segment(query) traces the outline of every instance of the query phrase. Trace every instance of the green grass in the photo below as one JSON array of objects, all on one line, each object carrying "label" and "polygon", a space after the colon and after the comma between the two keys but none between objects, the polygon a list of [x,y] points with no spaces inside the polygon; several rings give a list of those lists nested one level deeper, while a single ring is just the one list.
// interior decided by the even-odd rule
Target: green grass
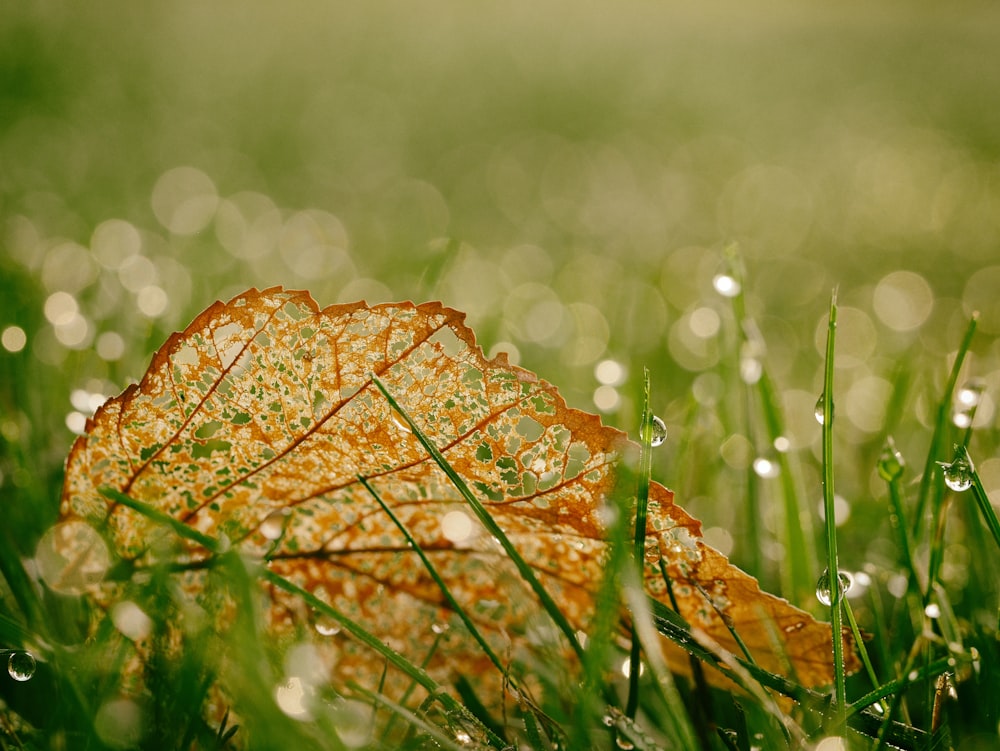
[{"label": "green grass", "polygon": [[[200,568],[206,590],[199,601],[209,615],[228,601],[238,603],[228,651],[219,649],[207,625],[182,634],[179,650],[167,625],[187,605],[172,582],[181,570],[168,559],[138,580],[125,570],[111,570],[119,582],[116,597],[137,603],[152,618],[144,690],[124,701],[119,676],[135,655],[108,613],[78,596],[61,595],[36,585],[9,538],[0,558],[5,585],[0,637],[16,659],[31,651],[39,663],[29,681],[4,680],[3,747],[43,749],[60,742],[75,748],[309,748],[589,748],[690,749],[806,748],[831,735],[842,736],[848,749],[976,747],[977,739],[996,734],[1000,662],[995,579],[971,580],[958,591],[941,575],[948,558],[948,527],[963,523],[971,555],[994,563],[1000,555],[1000,526],[966,447],[972,436],[951,422],[955,376],[972,336],[964,337],[928,440],[935,452],[955,437],[957,453],[923,463],[939,470],[940,487],[929,496],[934,519],[912,526],[907,518],[918,515],[923,485],[902,482],[907,470],[890,442],[875,468],[886,485],[880,511],[896,538],[886,569],[864,568],[869,590],[859,599],[832,588],[828,615],[837,628],[843,620],[858,638],[863,629],[865,672],[847,676],[842,652],[835,650],[836,681],[827,693],[760,670],[749,654],[721,654],[705,646],[671,609],[647,599],[637,583],[635,561],[644,555],[643,540],[632,531],[640,523],[656,448],[650,448],[652,417],[649,380],[638,387],[645,405],[639,431],[643,446],[636,474],[621,479],[639,505],[625,502],[608,532],[612,545],[593,630],[584,643],[474,493],[379,382],[375,382],[513,561],[555,626],[575,649],[565,654],[570,663],[542,662],[530,667],[528,677],[546,687],[537,705],[520,692],[505,663],[480,636],[481,646],[521,700],[503,717],[485,709],[496,697],[478,696],[473,675],[454,687],[443,686],[355,622],[290,581],[229,552],[227,543],[200,533],[146,505],[108,489],[107,498],[130,507],[211,554]],[[422,689],[420,703],[393,700],[354,684],[319,688],[314,713],[305,723],[283,713],[274,699],[281,654],[263,635],[252,592],[262,583],[282,589],[327,618]],[[830,569],[840,568],[833,487],[839,467],[831,451],[839,420],[823,419],[824,532]],[[834,415],[837,304],[829,310],[823,415]],[[686,649],[697,667],[692,678],[672,677],[659,651],[657,633]],[[221,678],[241,724],[214,726],[203,719],[204,703],[218,699],[213,687]],[[631,648],[613,646],[621,607],[628,607],[635,628]],[[763,399],[767,414],[748,429],[766,434],[782,419],[774,399]],[[715,669],[730,677],[742,690],[730,693],[709,687],[700,676]],[[630,664],[629,678],[607,679],[623,659]],[[958,493],[947,488],[959,467],[964,473]],[[440,577],[434,576],[455,610],[465,616]],[[781,467],[794,471],[797,457],[789,452]],[[578,672],[581,680],[568,686],[562,677]],[[478,634],[471,620],[463,616],[465,627]],[[923,548],[930,569],[918,561]],[[448,648],[435,640],[429,650]],[[433,575],[430,558],[420,556]]]},{"label": "green grass", "polygon": [[[516,8],[434,0],[402,13],[398,3],[211,4],[182,0],[167,10],[113,1],[69,7],[22,3],[4,9],[0,32],[0,332],[23,329],[27,346],[0,351],[0,651],[39,659],[32,679],[16,682],[0,669],[0,748],[356,748],[463,748],[466,735],[492,747],[748,749],[809,747],[844,724],[856,748],[993,749],[1000,741],[1000,527],[996,515],[1000,478],[1000,313],[998,289],[1000,127],[997,6],[985,3],[809,6],[779,2],[698,5],[556,2]],[[571,405],[595,412],[594,389],[604,388],[605,421],[640,438],[653,412],[670,426],[668,440],[628,477],[593,632],[568,663],[552,659],[527,666],[544,700],[512,702],[505,718],[469,682],[437,694],[424,662],[379,652],[413,687],[397,702],[355,685],[324,688],[310,723],[288,717],[274,700],[283,676],[283,651],[264,637],[254,599],[266,571],[218,550],[202,570],[202,615],[175,650],[169,625],[188,611],[169,565],[138,581],[116,568],[120,593],[149,615],[154,654],[138,704],[121,703],[120,677],[133,651],[106,613],[81,597],[45,590],[35,576],[35,545],[57,517],[63,463],[91,395],[113,395],[142,374],[152,351],[211,302],[251,286],[309,288],[318,301],[437,299],[465,311],[484,348],[517,349],[513,358],[558,386]],[[764,672],[744,657],[712,654],[669,609],[646,601],[634,580],[636,498],[649,478],[667,485],[731,559],[793,604],[863,631],[868,665],[818,692]],[[153,204],[160,178],[187,164],[209,182],[218,201],[190,233]],[[45,302],[56,291],[70,293],[87,328],[82,339],[46,318]],[[815,599],[820,573],[833,565],[856,581],[838,609]],[[694,679],[670,675],[656,653],[656,631],[690,652]],[[201,719],[221,676],[238,706],[222,729]],[[951,491],[944,476],[967,453],[969,490]],[[637,627],[625,649],[614,641],[623,607]],[[621,379],[598,383],[594,367],[605,358],[622,366]],[[836,335],[827,348],[828,294],[838,288]],[[739,282],[737,295],[722,298],[711,283],[722,272]],[[741,690],[723,693],[703,679],[721,669]],[[371,635],[327,613],[337,627],[379,651]],[[236,624],[224,645],[209,626],[225,614]],[[970,383],[982,391],[978,410],[957,399]],[[820,397],[832,419],[818,426],[812,410]],[[446,638],[428,634],[427,655],[448,647]],[[366,737],[371,715],[387,734]]]}]

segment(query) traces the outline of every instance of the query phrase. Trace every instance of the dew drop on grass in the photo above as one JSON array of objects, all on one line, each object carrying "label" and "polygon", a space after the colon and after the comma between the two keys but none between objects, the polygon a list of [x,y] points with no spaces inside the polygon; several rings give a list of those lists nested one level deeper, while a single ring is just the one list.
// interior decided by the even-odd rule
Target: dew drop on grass
[{"label": "dew drop on grass", "polygon": [[390,416],[391,421],[395,427],[395,428],[404,433],[412,433],[410,426],[400,414],[394,410]]},{"label": "dew drop on grass", "polygon": [[325,614],[320,614],[315,618],[314,626],[317,632],[322,636],[334,636],[340,633],[342,627],[335,619]]},{"label": "dew drop on grass", "polygon": [[657,416],[652,416],[651,435],[649,440],[650,446],[657,447],[661,445],[666,441],[668,433],[666,425],[662,419]]},{"label": "dew drop on grass", "polygon": [[[830,606],[832,602],[832,586],[829,569],[825,569],[817,582],[816,591],[817,598],[824,606]],[[842,571],[839,574],[839,580],[841,599],[845,596],[853,584],[853,578],[848,572]]]},{"label": "dew drop on grass", "polygon": [[21,682],[29,681],[34,675],[36,668],[36,661],[34,657],[30,652],[24,651],[15,651],[10,653],[7,664],[8,673],[12,679]]},{"label": "dew drop on grass", "polygon": [[902,455],[897,448],[892,437],[889,436],[883,448],[877,463],[877,469],[879,474],[885,481],[890,482],[898,480],[902,475],[905,468],[905,461]]},{"label": "dew drop on grass", "polygon": [[270,513],[261,523],[259,528],[262,535],[269,540],[278,540],[283,535],[287,519],[291,513],[287,508],[283,508]]},{"label": "dew drop on grass", "polygon": [[954,460],[950,463],[938,462],[942,469],[945,483],[952,491],[961,492],[968,490],[972,486],[974,467],[964,447],[957,446]]},{"label": "dew drop on grass", "polygon": [[654,564],[659,563],[661,555],[659,544],[656,539],[646,539],[644,545],[644,558],[647,563]]},{"label": "dew drop on grass", "polygon": [[821,394],[816,403],[814,411],[814,416],[817,422],[821,425],[825,424],[826,417],[825,408],[825,394]]}]

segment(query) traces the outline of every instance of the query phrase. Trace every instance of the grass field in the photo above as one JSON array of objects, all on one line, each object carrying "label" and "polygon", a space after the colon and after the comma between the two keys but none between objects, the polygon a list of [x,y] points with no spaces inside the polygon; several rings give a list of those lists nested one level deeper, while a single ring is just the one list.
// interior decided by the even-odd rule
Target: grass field
[{"label": "grass field", "polygon": [[[829,690],[852,703],[884,685],[894,719],[922,733],[894,739],[910,748],[992,749],[1000,743],[1000,546],[987,509],[1000,500],[1000,56],[1000,10],[988,3],[805,6],[781,2],[692,6],[640,2],[477,5],[452,2],[340,4],[301,1],[288,5],[181,2],[154,8],[119,2],[79,6],[17,3],[0,11],[0,494],[4,508],[0,644],[17,662],[28,648],[40,658],[31,680],[0,679],[0,748],[175,748],[198,738],[208,644],[193,645],[176,664],[158,664],[148,706],[124,705],[115,665],[102,665],[111,631],[81,643],[82,600],[42,596],[32,560],[39,537],[56,520],[66,452],[97,404],[142,376],[154,349],[211,303],[253,286],[309,289],[320,303],[438,299],[465,312],[485,351],[502,352],[557,386],[569,403],[638,438],[647,367],[653,410],[668,426],[667,441],[652,454],[652,477],[673,489],[680,504],[704,523],[706,539],[772,591],[826,620],[832,614],[813,592],[828,559],[825,511],[834,509],[840,566],[855,579],[847,599],[873,665]],[[608,710],[608,697],[592,685],[543,706],[553,725],[526,718],[492,747],[683,748],[812,747],[840,731],[805,710],[781,707],[809,739],[785,738],[760,696],[716,694],[714,718],[700,717],[683,678],[675,694],[647,689],[636,726]],[[246,689],[245,706],[274,723],[272,736],[233,736],[250,747],[352,748],[366,745],[367,705],[331,700],[331,714],[307,724],[282,713],[269,685]],[[953,493],[943,482],[957,445],[966,446],[975,469],[971,489]],[[836,415],[826,436],[814,413],[829,378]],[[950,659],[955,698],[934,690],[940,661]],[[250,625],[240,645],[253,665],[264,649]],[[836,351],[827,357],[828,313],[837,289]],[[851,748],[877,747],[879,740],[852,733]],[[445,733],[434,742],[462,748],[461,738]],[[570,668],[541,666],[541,680]],[[424,727],[410,741],[433,747]],[[421,722],[450,727],[430,710]]]}]

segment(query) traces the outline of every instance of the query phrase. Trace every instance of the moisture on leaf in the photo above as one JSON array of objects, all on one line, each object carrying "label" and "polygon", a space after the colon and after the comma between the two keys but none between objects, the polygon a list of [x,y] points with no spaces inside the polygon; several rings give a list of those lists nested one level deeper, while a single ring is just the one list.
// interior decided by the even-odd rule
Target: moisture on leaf
[{"label": "moisture on leaf", "polygon": [[[273,289],[249,292],[210,307],[157,351],[143,380],[100,408],[69,456],[62,502],[63,522],[89,523],[107,538],[114,556],[138,571],[163,561],[162,524],[99,493],[108,486],[258,561],[365,627],[372,634],[450,685],[457,670],[470,677],[492,670],[411,545],[374,496],[386,503],[442,577],[455,601],[500,653],[514,662],[534,646],[546,620],[537,600],[507,555],[373,381],[375,376],[475,493],[575,629],[588,630],[608,553],[603,509],[615,485],[615,462],[632,444],[593,415],[569,408],[554,387],[504,359],[486,360],[462,314],[437,304],[336,305],[321,310],[307,293]],[[830,627],[759,589],[757,582],[703,542],[700,523],[675,504],[671,492],[654,482],[650,489],[645,584],[648,594],[671,606],[660,559],[671,579],[678,608],[685,621],[734,653],[740,650],[728,627],[734,627],[761,667],[781,674],[789,663],[797,680],[809,686],[831,682]],[[377,687],[385,668],[384,658],[348,640],[301,600],[277,588],[265,591],[265,626],[278,637],[342,640],[330,678]],[[189,540],[172,549],[173,566],[195,573],[213,554]],[[407,681],[390,670],[384,685]]]}]

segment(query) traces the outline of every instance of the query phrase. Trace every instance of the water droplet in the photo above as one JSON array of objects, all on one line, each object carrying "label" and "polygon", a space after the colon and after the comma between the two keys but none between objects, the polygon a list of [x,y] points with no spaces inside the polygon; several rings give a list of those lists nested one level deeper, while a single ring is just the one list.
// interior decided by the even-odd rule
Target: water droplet
[{"label": "water droplet", "polygon": [[653,447],[657,447],[661,445],[666,441],[668,433],[667,428],[663,420],[657,416],[652,417],[651,433],[649,441],[649,445]]},{"label": "water droplet", "polygon": [[902,475],[905,468],[905,461],[902,455],[896,447],[893,438],[889,436],[877,462],[877,469],[880,476],[888,482],[898,480]]},{"label": "water droplet", "polygon": [[[823,605],[830,606],[832,602],[832,590],[829,570],[825,569],[817,582],[816,589],[816,594],[817,598]],[[845,596],[853,584],[853,578],[848,572],[842,571],[839,574],[839,582],[841,599]]]},{"label": "water droplet", "polygon": [[9,656],[7,666],[8,673],[15,681],[24,682],[30,680],[34,675],[36,668],[36,661],[34,657],[30,652],[24,651],[14,651]]},{"label": "water droplet", "polygon": [[278,540],[283,536],[287,522],[291,512],[286,508],[281,508],[270,513],[261,523],[259,529],[262,535],[269,540]]},{"label": "water droplet", "polygon": [[402,416],[394,410],[393,410],[390,416],[391,421],[396,428],[405,433],[411,433],[412,431],[409,425]]},{"label": "water droplet", "polygon": [[972,487],[974,467],[966,449],[962,446],[955,446],[955,458],[950,463],[938,462],[943,471],[945,484],[952,490],[956,492],[962,492]]},{"label": "water droplet", "polygon": [[929,603],[924,609],[925,614],[928,618],[935,619],[941,617],[941,609],[939,605],[935,603]]},{"label": "water droplet", "polygon": [[314,622],[314,626],[317,632],[323,636],[334,636],[341,632],[341,624],[333,618],[324,613],[317,616]]},{"label": "water droplet", "polygon": [[753,468],[756,474],[761,477],[767,479],[772,479],[776,477],[780,474],[780,466],[777,462],[765,457],[757,457],[753,463]]},{"label": "water droplet", "polygon": [[646,538],[644,545],[644,558],[647,563],[656,564],[660,561],[661,556],[659,543],[656,539]]},{"label": "water droplet", "polygon": [[299,677],[292,676],[287,678],[286,682],[275,687],[274,695],[275,701],[280,709],[289,717],[299,720],[308,720],[312,718],[308,704],[310,698],[307,694],[307,687]]},{"label": "water droplet", "polygon": [[815,405],[814,416],[817,422],[821,425],[825,425],[825,393],[820,395]]},{"label": "water droplet", "polygon": [[713,286],[717,293],[725,297],[732,298],[740,294],[741,290],[741,284],[736,278],[728,274],[720,273],[713,278]]}]

